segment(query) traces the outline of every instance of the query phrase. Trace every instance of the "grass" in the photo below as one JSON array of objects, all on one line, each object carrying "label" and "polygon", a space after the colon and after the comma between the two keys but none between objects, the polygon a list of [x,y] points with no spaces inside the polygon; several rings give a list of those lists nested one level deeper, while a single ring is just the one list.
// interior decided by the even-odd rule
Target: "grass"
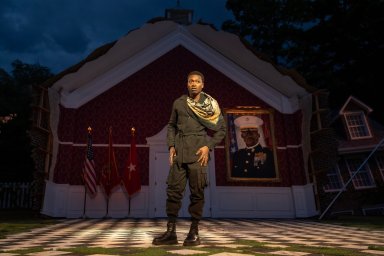
[{"label": "grass", "polygon": [[33,229],[42,227],[58,223],[59,219],[47,218],[39,214],[38,212],[30,210],[12,210],[2,209],[0,212],[0,239],[4,238],[8,235],[29,231]]},{"label": "grass", "polygon": [[[58,223],[62,220],[48,217],[40,215],[38,212],[21,210],[22,211],[14,211],[0,210],[0,240],[9,235],[22,232],[27,232],[35,228],[39,228]],[[90,255],[94,254],[115,255],[152,256],[172,255],[169,251],[175,250],[188,249],[179,245],[174,246],[162,246],[146,248],[114,248],[92,247],[86,247],[82,246],[69,248],[63,248],[59,250],[71,253],[67,255]],[[194,254],[195,256],[206,255],[210,255],[224,252],[250,254],[258,256],[265,255],[270,255],[270,252],[280,250],[279,248],[273,248],[264,243],[247,240],[239,240],[235,243],[244,246],[236,248],[225,247],[218,244],[210,244],[205,247],[193,248],[189,248],[205,252],[200,254]],[[331,219],[313,220],[318,222],[352,227],[367,230],[384,230],[384,216],[339,216]],[[285,244],[289,247],[280,249],[286,251],[297,252],[307,252],[315,255],[334,256],[340,256],[344,255],[355,256],[362,256],[366,254],[356,250],[345,248],[323,247],[319,247],[290,244]],[[6,253],[14,253],[20,255],[26,255],[32,253],[44,251],[45,249],[41,247],[33,247],[31,248],[8,251]],[[384,246],[369,246],[370,250],[384,251]]]},{"label": "grass", "polygon": [[[300,245],[296,244],[290,244],[286,247],[281,249],[285,251],[300,252],[305,252],[313,254],[325,255],[340,256],[344,256],[346,255],[351,256],[362,256],[367,254],[356,250],[345,248],[324,247]],[[244,240],[240,240],[236,243],[247,245],[252,249],[245,249],[245,251],[252,253],[255,251],[268,253],[276,250],[276,248],[272,249],[267,243],[261,243],[256,241]]]},{"label": "grass", "polygon": [[[125,256],[123,255],[140,256],[157,256],[174,255],[169,252],[188,248],[182,248],[179,246],[161,246],[157,247],[124,249],[126,248],[112,248],[90,247],[84,247],[64,248],[59,250],[72,253],[68,255],[90,255],[94,254],[113,255],[118,255]],[[238,242],[239,244],[246,243],[248,247],[238,248],[230,248],[214,245],[202,248],[189,248],[194,250],[203,251],[200,253],[192,255],[196,256],[204,256],[221,253],[235,253],[256,255],[257,256],[268,255],[277,250],[256,242],[253,245],[252,241],[243,240]],[[284,251],[299,252],[307,252],[315,255],[332,256],[366,256],[367,254],[356,250],[341,248],[317,247],[298,245],[291,245],[283,249]],[[32,248],[8,251],[6,252],[21,255],[26,255],[32,253],[41,252],[45,250],[40,247],[36,247]]]},{"label": "grass", "polygon": [[[26,249],[12,250],[11,253],[22,255],[26,255],[28,254],[40,252],[44,251],[44,248],[42,247],[33,247]],[[10,252],[9,250],[8,253]],[[1,253],[1,249],[0,251]]]},{"label": "grass", "polygon": [[361,229],[368,230],[384,230],[384,216],[361,216],[345,215],[341,215],[333,218],[325,219],[324,219],[318,222],[325,223],[334,224],[343,226],[354,227]]}]

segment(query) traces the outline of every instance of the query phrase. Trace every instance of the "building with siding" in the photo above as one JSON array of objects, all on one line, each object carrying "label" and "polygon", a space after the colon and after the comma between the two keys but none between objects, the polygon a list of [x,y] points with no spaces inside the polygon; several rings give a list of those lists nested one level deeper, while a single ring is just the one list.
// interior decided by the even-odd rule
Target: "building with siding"
[{"label": "building with siding", "polygon": [[[379,215],[384,215],[384,127],[371,118],[370,113],[374,110],[354,96],[350,96],[339,110],[329,114],[329,126],[335,134],[337,154],[337,158],[334,164],[317,173],[317,180],[316,185],[318,193],[319,208],[323,215],[351,214],[352,215],[366,215],[370,214]],[[323,147],[324,151],[335,147]]]},{"label": "building with siding", "polygon": [[[321,115],[322,109],[318,103],[318,91],[307,85],[302,77],[292,70],[286,70],[273,64],[245,46],[236,35],[214,29],[209,25],[200,24],[182,25],[169,20],[155,20],[147,23],[116,41],[98,48],[84,60],[37,87],[33,134],[35,147],[34,157],[45,186],[41,212],[49,216],[75,218],[83,216],[85,210],[87,217],[98,218],[108,215],[115,218],[134,217],[165,217],[165,181],[168,171],[168,151],[165,140],[166,131],[173,100],[187,92],[186,75],[193,70],[200,70],[205,76],[205,91],[218,100],[230,129],[232,119],[242,115],[252,115],[264,118],[264,134],[267,146],[273,150],[277,176],[271,178],[237,178],[231,176],[231,134],[236,130],[228,130],[228,137],[212,151],[209,167],[209,185],[206,191],[204,217],[294,218],[315,216],[319,214],[318,194],[314,185],[316,172],[325,156],[313,154],[311,138],[313,134],[313,116]],[[121,187],[117,188],[107,201],[100,187],[95,198],[85,197],[82,176],[82,167],[86,151],[87,129],[90,125],[93,130],[93,145],[96,170],[99,176],[108,159],[108,129],[113,126],[113,140],[119,173],[123,172],[130,149],[130,128],[135,127],[142,189],[129,200]],[[328,129],[320,126],[318,138],[326,137]],[[185,202],[179,215],[188,217],[187,206]]]}]

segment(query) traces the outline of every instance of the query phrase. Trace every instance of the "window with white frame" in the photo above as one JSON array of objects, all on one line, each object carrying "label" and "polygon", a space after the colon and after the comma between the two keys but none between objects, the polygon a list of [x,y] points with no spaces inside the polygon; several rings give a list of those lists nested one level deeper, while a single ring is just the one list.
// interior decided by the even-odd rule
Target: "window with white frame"
[{"label": "window with white frame", "polygon": [[375,159],[380,172],[383,180],[384,180],[384,152],[382,152],[380,153],[376,155],[375,154]]},{"label": "window with white frame", "polygon": [[331,169],[327,172],[328,183],[323,186],[324,191],[326,192],[330,192],[339,191],[344,185],[340,172],[338,165],[333,168]]},{"label": "window with white frame", "polygon": [[366,118],[365,113],[361,111],[357,112],[347,112],[344,114],[346,122],[351,139],[355,139],[368,138],[372,137],[372,136],[369,129]]},{"label": "window with white frame", "polygon": [[361,157],[356,157],[358,158],[350,158],[346,159],[346,163],[350,174],[351,176],[355,175],[352,181],[355,188],[356,189],[360,189],[376,187],[373,179],[372,174],[367,163],[366,162],[363,166],[362,163],[363,163],[365,159]]}]

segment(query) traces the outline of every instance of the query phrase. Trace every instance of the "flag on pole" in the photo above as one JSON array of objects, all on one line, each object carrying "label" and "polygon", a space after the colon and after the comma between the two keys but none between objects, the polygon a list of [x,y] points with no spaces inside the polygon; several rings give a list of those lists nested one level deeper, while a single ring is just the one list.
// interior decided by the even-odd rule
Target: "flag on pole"
[{"label": "flag on pole", "polygon": [[107,165],[103,167],[101,178],[101,184],[108,199],[113,189],[120,184],[120,176],[118,171],[116,159],[113,147],[112,134],[112,127],[110,127],[109,130],[109,138],[108,157],[108,161]]},{"label": "flag on pole", "polygon": [[95,196],[97,192],[96,181],[96,175],[94,159],[94,155],[92,145],[92,136],[91,131],[92,133],[92,128],[88,126],[88,135],[87,146],[86,155],[83,167],[83,178],[86,191],[90,196]]},{"label": "flag on pole", "polygon": [[133,195],[141,190],[141,180],[139,171],[138,166],[136,145],[135,134],[135,128],[131,128],[131,141],[130,152],[127,163],[126,168],[124,169],[122,181],[125,188],[129,196]]}]

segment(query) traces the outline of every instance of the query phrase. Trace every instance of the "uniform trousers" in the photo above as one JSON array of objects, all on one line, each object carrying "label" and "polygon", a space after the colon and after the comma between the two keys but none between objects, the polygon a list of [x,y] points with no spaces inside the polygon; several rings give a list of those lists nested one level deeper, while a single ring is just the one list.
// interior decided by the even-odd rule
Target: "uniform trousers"
[{"label": "uniform trousers", "polygon": [[179,163],[176,161],[172,164],[167,180],[167,191],[166,212],[168,217],[172,219],[178,217],[179,211],[181,207],[187,181],[187,179],[189,183],[190,195],[190,203],[188,209],[192,219],[199,220],[202,218],[203,209],[204,205],[204,189],[207,185],[207,166],[201,166],[199,162],[191,163]]}]

